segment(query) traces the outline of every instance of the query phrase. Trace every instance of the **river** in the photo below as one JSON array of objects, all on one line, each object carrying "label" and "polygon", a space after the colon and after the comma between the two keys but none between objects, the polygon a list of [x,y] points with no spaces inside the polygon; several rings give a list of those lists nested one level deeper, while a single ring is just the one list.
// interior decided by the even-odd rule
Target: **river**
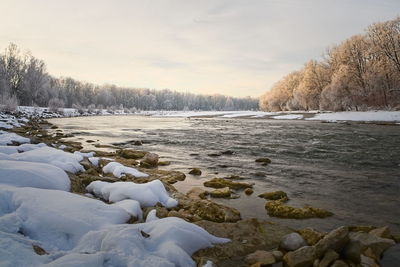
[{"label": "river", "polygon": [[[244,178],[246,182],[253,182],[255,194],[248,196],[239,191],[240,198],[228,200],[224,199],[214,199],[216,201],[239,209],[243,218],[253,217],[281,223],[296,228],[310,226],[322,230],[329,230],[341,225],[387,225],[400,229],[400,126],[351,123],[323,123],[316,121],[227,118],[176,118],[141,116],[98,116],[55,119],[49,120],[67,133],[73,133],[74,137],[68,139],[82,142],[86,149],[97,149],[92,146],[97,143],[108,144],[122,143],[140,139],[144,145],[139,147],[128,144],[124,146],[156,153],[161,156],[161,160],[171,161],[172,165],[162,168],[183,171],[187,176],[186,180],[175,185],[178,190],[185,192],[211,178],[238,175]],[[300,206],[307,204],[332,211],[335,215],[329,218],[298,220],[273,218],[268,216],[264,208],[265,200],[257,197],[261,192],[280,190],[286,191],[290,199],[287,205]],[[204,173],[199,177],[187,175],[191,167],[199,167]],[[273,162],[265,167],[254,161],[260,157],[269,157]],[[214,155],[228,150],[235,153],[232,155]],[[87,143],[86,140],[94,140],[96,143]]]}]

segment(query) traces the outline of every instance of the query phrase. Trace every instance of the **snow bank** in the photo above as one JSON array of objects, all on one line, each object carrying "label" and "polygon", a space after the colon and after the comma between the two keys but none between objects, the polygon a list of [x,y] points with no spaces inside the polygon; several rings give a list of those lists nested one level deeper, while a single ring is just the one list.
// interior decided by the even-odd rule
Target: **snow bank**
[{"label": "snow bank", "polygon": [[42,242],[45,250],[51,250],[58,249],[67,250],[72,249],[83,235],[90,231],[99,229],[112,224],[118,224],[126,222],[131,216],[123,209],[114,205],[109,205],[97,200],[62,191],[32,188],[27,187],[22,188],[3,186],[0,189],[0,231],[12,233],[22,232],[26,236],[32,239]]},{"label": "snow bank", "polygon": [[131,199],[124,199],[126,200],[119,201],[111,205],[119,206],[118,207],[122,208],[131,215],[135,217],[140,220],[144,219],[143,218],[143,216],[140,204],[138,201]]},{"label": "snow bank", "polygon": [[[0,114],[0,128],[9,129],[11,129],[15,127],[20,127],[24,124],[22,123],[20,123],[16,117],[11,115],[5,114]],[[24,121],[22,118],[21,121]]]},{"label": "snow bank", "polygon": [[122,175],[126,174],[130,174],[134,176],[135,177],[148,177],[148,174],[143,173],[134,168],[128,167],[125,166],[117,162],[111,162],[104,166],[103,168],[103,172],[106,173],[111,173],[116,177],[120,178]]},{"label": "snow bank", "polygon": [[366,112],[343,112],[323,113],[317,114],[312,118],[308,118],[305,120],[313,120],[334,121],[373,121],[392,122],[396,122],[396,121],[400,122],[400,111],[368,111]]},{"label": "snow bank", "polygon": [[47,146],[46,144],[42,143],[38,144],[24,144],[17,146],[0,146],[0,153],[8,154],[8,155],[17,153],[22,152],[24,152]]},{"label": "snow bank", "polygon": [[213,246],[213,244],[230,242],[228,239],[218,238],[210,234],[200,227],[179,218],[170,217],[140,224],[113,226],[103,230],[89,232],[84,236],[70,254],[60,258],[50,264],[49,266],[105,266],[105,262],[109,266],[161,267],[178,266],[185,267],[196,266],[190,255],[200,249]]},{"label": "snow bank", "polygon": [[177,205],[177,201],[169,196],[164,186],[160,180],[156,180],[143,184],[136,184],[132,182],[119,182],[111,183],[100,181],[95,181],[89,184],[86,188],[87,191],[107,201],[112,202],[117,202],[126,199],[132,199],[138,201],[142,207],[146,207],[155,206],[159,202],[163,205],[168,208],[174,207]]},{"label": "snow bank", "polygon": [[28,143],[30,143],[30,139],[18,135],[14,133],[11,133],[0,130],[0,145],[6,145],[14,143],[12,142],[17,142],[21,144]]},{"label": "snow bank", "polygon": [[38,162],[51,164],[71,173],[75,173],[79,171],[84,171],[83,166],[79,163],[83,158],[82,156],[66,152],[53,148],[45,146],[47,147],[41,147],[34,150],[29,151],[22,153],[18,153],[10,155],[13,159],[20,161]]},{"label": "snow bank", "polygon": [[303,117],[303,115],[295,114],[290,114],[286,115],[282,115],[276,116],[271,117],[274,119],[278,119],[283,120],[281,119],[285,120],[284,119],[290,120],[297,119],[302,119]]},{"label": "snow bank", "polygon": [[18,161],[0,160],[0,184],[4,184],[11,185],[19,187],[31,187],[47,189],[52,189],[68,191],[70,190],[70,180],[68,176],[64,171],[57,167],[47,164],[30,162]]}]

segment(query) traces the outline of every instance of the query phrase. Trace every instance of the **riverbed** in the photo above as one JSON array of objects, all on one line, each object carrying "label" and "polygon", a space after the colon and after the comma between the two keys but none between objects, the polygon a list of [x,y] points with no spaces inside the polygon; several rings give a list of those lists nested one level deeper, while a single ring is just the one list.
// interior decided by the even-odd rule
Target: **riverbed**
[{"label": "riverbed", "polygon": [[[137,116],[98,116],[55,119],[50,120],[66,133],[71,133],[75,136],[68,140],[81,141],[87,150],[100,150],[94,144],[113,144],[158,153],[163,161],[171,161],[171,165],[162,168],[183,171],[187,176],[186,180],[173,185],[183,193],[193,187],[200,186],[210,178],[237,175],[254,184],[254,195],[248,196],[238,191],[238,199],[213,199],[216,201],[239,209],[243,218],[254,217],[276,222],[297,228],[311,226],[321,230],[329,230],[342,225],[387,225],[400,229],[400,126],[352,123],[322,123],[318,121],[276,120],[261,118],[192,118]],[[332,211],[335,215],[324,219],[291,220],[269,217],[264,207],[266,201],[256,196],[262,192],[281,190],[286,192],[290,199],[287,205],[300,206],[307,204]],[[191,167],[199,167],[203,173],[200,177],[188,175]],[[255,158],[267,157],[273,162],[266,166],[256,163]],[[142,141],[143,146],[133,146],[134,141]],[[95,141],[88,144],[87,140]]]}]

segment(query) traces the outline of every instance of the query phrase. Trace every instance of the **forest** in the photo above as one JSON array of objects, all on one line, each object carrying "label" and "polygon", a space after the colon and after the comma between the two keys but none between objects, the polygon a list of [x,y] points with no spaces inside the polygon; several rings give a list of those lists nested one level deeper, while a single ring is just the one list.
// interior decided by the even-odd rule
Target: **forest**
[{"label": "forest", "polygon": [[17,45],[11,43],[0,56],[0,105],[7,110],[14,110],[18,105],[25,106],[34,106],[49,107],[55,110],[59,108],[94,109],[105,109],[154,110],[258,110],[258,99],[249,97],[239,98],[220,95],[205,95],[179,92],[167,89],[162,90],[139,88],[124,88],[113,85],[99,85],[80,81],[67,77],[56,78],[47,72],[45,62],[35,57],[29,52],[21,52]]},{"label": "forest", "polygon": [[400,16],[395,19],[370,25],[363,34],[354,35],[341,43],[330,48],[325,52],[321,60],[311,60],[305,64],[303,68],[288,74],[274,84],[272,88],[260,97],[260,109],[267,111],[314,110],[326,110],[337,111],[381,109],[392,110],[400,110]]}]

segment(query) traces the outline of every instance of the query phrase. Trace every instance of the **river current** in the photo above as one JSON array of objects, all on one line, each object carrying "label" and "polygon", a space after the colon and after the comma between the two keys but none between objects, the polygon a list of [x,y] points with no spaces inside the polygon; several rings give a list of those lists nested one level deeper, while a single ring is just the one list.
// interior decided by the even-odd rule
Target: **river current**
[{"label": "river current", "polygon": [[[99,116],[56,119],[50,120],[66,133],[73,133],[74,137],[68,139],[82,142],[86,149],[99,149],[92,146],[97,143],[106,144],[118,144],[159,154],[162,161],[171,161],[171,165],[162,168],[183,171],[188,177],[174,186],[184,192],[214,177],[223,177],[231,175],[238,175],[244,178],[246,182],[253,182],[255,193],[249,197],[240,191],[238,199],[213,199],[216,201],[239,209],[243,218],[256,217],[298,228],[309,226],[322,230],[329,230],[341,225],[387,225],[400,229],[400,126],[351,123],[324,123],[313,121],[294,120],[202,118],[179,118],[136,116]],[[256,196],[262,192],[281,190],[286,192],[291,200],[287,204],[300,207],[306,204],[332,211],[335,215],[329,218],[300,220],[270,218],[264,208],[265,200]],[[199,177],[188,175],[189,169],[193,167],[199,167],[204,173]],[[267,166],[263,166],[254,160],[260,157],[269,157],[273,162]],[[144,146],[137,147],[125,142],[141,140]],[[228,150],[234,154],[215,155]],[[94,140],[96,143],[87,143],[86,140]]]}]

